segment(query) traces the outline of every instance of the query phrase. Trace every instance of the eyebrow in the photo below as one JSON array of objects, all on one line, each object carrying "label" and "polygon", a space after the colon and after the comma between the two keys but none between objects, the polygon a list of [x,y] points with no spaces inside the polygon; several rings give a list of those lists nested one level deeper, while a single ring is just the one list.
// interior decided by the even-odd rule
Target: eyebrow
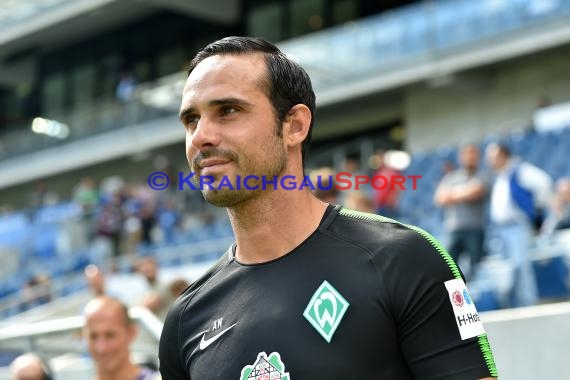
[{"label": "eyebrow", "polygon": [[[236,105],[248,108],[252,106],[252,104],[242,99],[231,97],[227,98],[215,99],[208,102],[207,106],[212,107],[224,105]],[[192,107],[188,107],[180,111],[179,116],[180,120],[184,121],[186,117],[196,112],[196,109]]]}]

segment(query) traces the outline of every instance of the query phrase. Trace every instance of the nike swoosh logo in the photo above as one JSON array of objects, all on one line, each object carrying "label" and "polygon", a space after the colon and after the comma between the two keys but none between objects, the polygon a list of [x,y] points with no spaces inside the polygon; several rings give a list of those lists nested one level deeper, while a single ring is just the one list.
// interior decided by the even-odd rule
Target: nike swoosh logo
[{"label": "nike swoosh logo", "polygon": [[203,350],[213,343],[218,339],[224,334],[235,326],[238,323],[234,323],[234,324],[223,330],[217,334],[208,339],[205,339],[205,333],[202,337],[202,339],[199,345],[199,350]]}]

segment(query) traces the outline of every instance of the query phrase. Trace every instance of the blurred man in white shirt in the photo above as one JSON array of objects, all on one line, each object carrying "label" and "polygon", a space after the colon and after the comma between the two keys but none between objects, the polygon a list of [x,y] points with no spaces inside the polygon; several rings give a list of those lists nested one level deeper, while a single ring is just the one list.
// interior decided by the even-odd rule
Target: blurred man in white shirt
[{"label": "blurred man in white shirt", "polygon": [[499,143],[493,143],[488,146],[486,153],[488,163],[497,174],[491,193],[490,210],[490,217],[495,227],[495,231],[501,240],[504,253],[507,259],[509,259],[515,270],[515,279],[512,292],[512,307],[535,305],[538,300],[536,281],[529,256],[538,209],[546,208],[552,192],[552,178],[540,168],[511,156],[509,148]]}]

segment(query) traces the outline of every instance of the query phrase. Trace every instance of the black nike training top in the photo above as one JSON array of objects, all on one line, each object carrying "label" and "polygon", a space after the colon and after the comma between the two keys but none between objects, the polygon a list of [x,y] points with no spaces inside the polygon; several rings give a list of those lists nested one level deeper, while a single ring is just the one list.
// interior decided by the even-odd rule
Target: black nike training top
[{"label": "black nike training top", "polygon": [[457,266],[435,239],[421,229],[375,215],[330,206],[316,231],[294,250],[276,260],[260,264],[244,265],[234,259],[234,246],[200,279],[193,284],[176,302],[167,317],[160,342],[160,370],[164,380],[289,380],[438,379],[477,379],[497,375],[492,353],[481,323]]}]

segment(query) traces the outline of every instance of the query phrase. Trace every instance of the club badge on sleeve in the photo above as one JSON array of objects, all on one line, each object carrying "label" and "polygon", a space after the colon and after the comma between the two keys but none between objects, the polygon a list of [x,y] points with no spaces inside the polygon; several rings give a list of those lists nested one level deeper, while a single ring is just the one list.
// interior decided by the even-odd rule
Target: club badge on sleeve
[{"label": "club badge on sleeve", "polygon": [[466,286],[462,279],[453,279],[444,283],[449,295],[451,305],[455,316],[455,320],[459,330],[462,341],[485,333],[485,331],[473,301],[470,296]]}]

